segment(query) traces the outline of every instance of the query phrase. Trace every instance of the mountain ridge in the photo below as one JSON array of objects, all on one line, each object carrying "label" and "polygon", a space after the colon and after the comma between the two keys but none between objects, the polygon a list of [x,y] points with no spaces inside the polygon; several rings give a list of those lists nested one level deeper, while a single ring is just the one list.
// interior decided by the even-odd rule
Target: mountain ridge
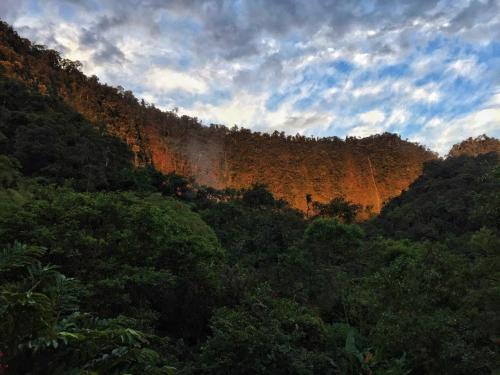
[{"label": "mountain ridge", "polygon": [[365,207],[364,216],[379,212],[384,202],[400,194],[421,174],[424,163],[437,158],[436,154],[420,145],[402,140],[399,136],[387,133],[363,138],[347,137],[344,141],[337,137],[316,139],[299,136],[287,136],[283,133],[264,134],[218,125],[204,126],[195,118],[162,111],[134,97],[132,92],[102,84],[96,76],[87,77],[79,69],[81,64],[63,58],[56,52],[22,38],[6,23],[0,23],[0,64],[1,74],[17,79],[45,94],[58,96],[89,120],[125,141],[133,152],[135,165],[153,164],[160,171],[166,173],[173,172],[194,178],[199,184],[219,188],[244,188],[256,183],[265,183],[276,197],[287,201],[294,207],[305,211],[307,207],[306,195],[311,194],[313,201],[326,202],[335,197],[341,197]]}]

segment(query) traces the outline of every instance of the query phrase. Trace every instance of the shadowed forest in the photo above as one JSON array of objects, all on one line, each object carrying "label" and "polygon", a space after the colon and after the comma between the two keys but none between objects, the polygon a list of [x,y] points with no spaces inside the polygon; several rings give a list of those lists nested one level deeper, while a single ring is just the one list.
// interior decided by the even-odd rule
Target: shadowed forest
[{"label": "shadowed forest", "polygon": [[[422,374],[494,374],[500,370],[500,180],[499,141],[485,136],[456,146],[447,158],[440,158],[419,146],[405,143],[396,136],[387,134],[369,139],[336,140],[290,139],[290,143],[363,144],[379,138],[418,155],[421,174],[402,193],[387,201],[379,214],[361,222],[360,213],[367,208],[342,196],[318,202],[312,194],[302,195],[306,208],[299,210],[258,181],[245,188],[217,188],[182,174],[160,172],[141,145],[124,141],[128,135],[119,134],[101,117],[94,118],[66,100],[59,87],[73,85],[72,79],[51,84],[31,81],[29,65],[13,67],[5,48],[0,49],[0,286],[0,374],[362,374],[385,375]],[[103,89],[133,103],[136,99],[129,93],[87,83],[87,100],[98,101]],[[202,132],[231,132],[220,127],[204,128],[196,120],[176,117],[177,131],[197,127]],[[2,38],[20,50],[25,43],[3,23]],[[75,63],[58,59],[61,71],[73,72]],[[170,116],[147,104],[147,115]],[[29,44],[30,53],[38,49],[45,59],[52,53]],[[119,108],[116,116],[130,117]],[[243,137],[241,129],[232,136]],[[390,162],[385,173],[392,174]]]}]

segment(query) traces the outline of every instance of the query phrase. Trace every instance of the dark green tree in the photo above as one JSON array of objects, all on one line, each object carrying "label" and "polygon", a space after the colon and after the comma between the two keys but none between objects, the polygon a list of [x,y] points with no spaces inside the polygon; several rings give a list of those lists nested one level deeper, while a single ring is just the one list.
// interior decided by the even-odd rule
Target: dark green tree
[{"label": "dark green tree", "polygon": [[333,217],[337,218],[346,223],[351,223],[355,220],[357,215],[361,209],[361,205],[351,203],[347,201],[342,197],[336,197],[329,202],[325,204],[318,202],[314,202],[313,205],[316,211],[318,216],[327,217]]}]

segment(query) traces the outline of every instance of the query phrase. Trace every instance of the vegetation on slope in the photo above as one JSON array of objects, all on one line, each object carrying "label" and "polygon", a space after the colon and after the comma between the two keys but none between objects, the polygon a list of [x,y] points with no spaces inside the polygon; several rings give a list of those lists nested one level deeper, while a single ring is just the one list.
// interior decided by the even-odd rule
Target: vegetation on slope
[{"label": "vegetation on slope", "polygon": [[463,155],[473,156],[477,156],[481,154],[492,152],[500,152],[500,140],[486,136],[484,134],[475,138],[469,138],[458,144],[455,144],[451,149],[448,155],[451,157],[457,157]]},{"label": "vegetation on slope", "polygon": [[464,156],[428,163],[425,168],[423,175],[412,184],[411,188],[385,206],[378,220],[378,225],[393,236],[421,240],[425,239],[438,240],[444,236],[455,236],[459,238],[465,236],[484,227],[491,227],[497,230],[500,229],[498,219],[495,215],[493,207],[497,207],[500,188],[498,177],[499,154],[493,153],[481,154],[474,158]]}]

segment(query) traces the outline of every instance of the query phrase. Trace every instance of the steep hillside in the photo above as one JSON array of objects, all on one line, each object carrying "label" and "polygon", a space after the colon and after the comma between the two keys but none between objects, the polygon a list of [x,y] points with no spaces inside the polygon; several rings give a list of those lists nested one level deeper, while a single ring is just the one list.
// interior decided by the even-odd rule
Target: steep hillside
[{"label": "steep hillside", "polygon": [[390,201],[383,209],[377,220],[378,226],[394,236],[419,240],[425,239],[436,240],[443,237],[445,232],[450,236],[462,236],[469,232],[477,231],[484,227],[500,228],[500,223],[498,219],[498,211],[495,207],[499,207],[500,178],[500,155],[493,152],[480,154],[476,156],[462,155],[432,162],[426,164],[422,175],[404,193]]},{"label": "steep hillside", "polygon": [[295,207],[306,210],[306,194],[311,194],[314,201],[325,202],[336,196],[344,196],[347,200],[361,204],[374,212],[379,212],[384,202],[397,195],[421,174],[424,162],[435,159],[436,155],[418,145],[404,141],[395,135],[385,134],[361,139],[349,138],[344,141],[337,138],[316,140],[299,136],[287,137],[282,133],[265,134],[253,133],[245,129],[231,130],[223,126],[215,125],[208,127],[203,126],[194,118],[161,111],[143,101],[139,102],[131,92],[101,84],[96,76],[88,77],[79,71],[79,63],[60,58],[58,53],[21,38],[6,23],[0,23],[0,74],[20,80],[44,94],[61,97],[66,103],[96,125],[103,125],[110,133],[119,137],[131,145],[137,166],[152,162],[161,172],[175,172],[182,175],[194,177],[198,183],[219,188],[231,187],[236,188],[246,187],[257,182],[268,184],[271,191],[279,198],[285,199]]}]

